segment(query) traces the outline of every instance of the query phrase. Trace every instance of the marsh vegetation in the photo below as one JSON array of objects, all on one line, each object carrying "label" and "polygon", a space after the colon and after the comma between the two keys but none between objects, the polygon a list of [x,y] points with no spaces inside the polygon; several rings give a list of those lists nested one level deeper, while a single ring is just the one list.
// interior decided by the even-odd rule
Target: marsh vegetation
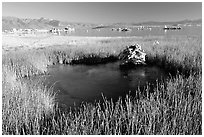
[{"label": "marsh vegetation", "polygon": [[[37,135],[42,134],[85,134],[112,134],[116,135],[123,134],[135,134],[156,135],[154,134],[170,135],[186,134],[193,135],[202,134],[202,65],[202,38],[199,36],[146,36],[142,37],[112,38],[97,39],[91,38],[85,39],[83,44],[63,43],[50,46],[41,46],[34,48],[11,51],[4,52],[2,58],[2,69],[3,73],[2,80],[2,132],[4,135],[13,134],[33,134]],[[55,93],[52,88],[43,85],[41,81],[29,83],[29,79],[35,76],[39,76],[48,75],[48,66],[60,64],[89,64],[104,63],[117,60],[120,52],[128,45],[137,43],[140,44],[147,54],[147,63],[156,65],[167,70],[177,76],[167,79],[165,83],[159,83],[153,88],[154,92],[149,92],[148,84],[144,90],[146,95],[140,94],[144,91],[135,90],[135,96],[127,95],[125,99],[119,98],[117,102],[104,98],[102,102],[88,103],[82,103],[80,109],[67,111],[63,111],[56,105],[55,98]],[[159,44],[154,44],[155,41],[159,41]],[[83,41],[81,38],[79,41]]]}]

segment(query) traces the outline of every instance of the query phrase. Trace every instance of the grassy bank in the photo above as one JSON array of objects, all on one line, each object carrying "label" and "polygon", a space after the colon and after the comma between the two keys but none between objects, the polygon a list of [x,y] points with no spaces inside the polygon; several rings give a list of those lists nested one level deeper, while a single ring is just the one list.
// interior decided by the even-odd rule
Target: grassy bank
[{"label": "grassy bank", "polygon": [[[2,102],[3,115],[2,124],[3,134],[192,134],[202,134],[201,130],[202,124],[201,72],[202,68],[202,42],[201,37],[180,36],[182,37],[154,37],[132,38],[111,38],[92,40],[84,44],[62,44],[43,47],[38,45],[34,50],[27,49],[15,51],[10,51],[3,54],[3,80],[2,85],[3,89],[2,98]],[[51,65],[62,64],[66,64],[83,63],[88,64],[103,63],[116,60],[119,53],[128,45],[137,43],[147,52],[147,63],[157,65],[175,73],[180,72],[177,76],[168,80],[164,87],[164,83],[160,83],[154,88],[155,92],[145,97],[140,96],[140,91],[135,91],[138,93],[136,98],[127,97],[124,103],[121,99],[116,103],[104,99],[103,106],[97,104],[84,104],[79,111],[73,112],[62,112],[55,106],[54,97],[54,93],[43,85],[38,83],[29,84],[22,81],[22,78],[28,78],[37,75],[42,75],[47,74],[47,67]],[[159,41],[159,43],[155,44],[155,41]],[[148,85],[146,90],[148,94]]]}]

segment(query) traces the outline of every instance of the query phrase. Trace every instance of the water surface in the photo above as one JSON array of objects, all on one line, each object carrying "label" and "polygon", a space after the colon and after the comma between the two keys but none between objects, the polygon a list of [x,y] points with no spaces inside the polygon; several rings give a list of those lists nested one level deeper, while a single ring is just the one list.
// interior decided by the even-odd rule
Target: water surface
[{"label": "water surface", "polygon": [[62,34],[62,35],[79,36],[92,36],[97,37],[95,36],[102,37],[116,37],[120,36],[124,37],[129,36],[163,36],[180,35],[202,35],[202,27],[200,26],[190,26],[186,27],[182,27],[182,29],[180,30],[170,30],[164,31],[162,27],[154,27],[150,29],[146,29],[138,30],[137,28],[133,28],[131,31],[123,32],[116,31],[115,29],[113,32],[111,28],[93,29],[92,28],[86,29],[77,29],[75,30],[77,31],[66,34]]},{"label": "water surface", "polygon": [[155,66],[148,66],[140,67],[133,69],[129,69],[121,70],[119,67],[119,61],[114,63],[103,64],[97,65],[61,65],[51,66],[49,69],[50,76],[46,80],[48,84],[53,86],[56,93],[57,91],[57,99],[56,99],[60,106],[72,107],[73,106],[79,106],[81,102],[92,102],[102,100],[102,94],[109,99],[112,97],[113,101],[117,101],[119,97],[124,97],[128,94],[135,95],[135,91],[140,87],[144,87],[148,83],[152,85],[156,84],[156,80],[160,80],[165,79],[167,75],[164,70]]}]

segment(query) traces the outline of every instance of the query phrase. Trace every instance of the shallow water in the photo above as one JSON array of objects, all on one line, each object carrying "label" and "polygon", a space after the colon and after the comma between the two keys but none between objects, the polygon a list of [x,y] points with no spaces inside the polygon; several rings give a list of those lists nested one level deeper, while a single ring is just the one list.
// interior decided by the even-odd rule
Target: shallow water
[{"label": "shallow water", "polygon": [[182,27],[182,29],[180,30],[170,30],[164,31],[162,27],[157,27],[150,29],[137,30],[137,28],[134,28],[130,31],[124,32],[114,31],[113,32],[111,28],[93,29],[83,29],[77,30],[74,32],[72,32],[67,34],[63,34],[61,35],[79,36],[99,36],[104,37],[102,36],[109,37],[114,37],[123,36],[121,37],[130,36],[163,36],[180,35],[201,35],[202,33],[202,27],[200,26],[193,26],[189,27]]},{"label": "shallow water", "polygon": [[57,93],[56,99],[60,106],[71,107],[75,106],[79,106],[81,102],[92,102],[102,100],[102,94],[109,99],[111,98],[115,101],[117,101],[119,97],[124,97],[128,94],[135,95],[135,90],[139,87],[144,87],[148,83],[152,85],[156,84],[156,80],[160,80],[165,79],[167,75],[164,70],[159,68],[155,66],[145,66],[132,69],[121,70],[119,67],[119,61],[114,63],[103,64],[97,65],[58,65],[50,67],[49,70],[50,75],[45,82],[50,86],[52,85]]}]

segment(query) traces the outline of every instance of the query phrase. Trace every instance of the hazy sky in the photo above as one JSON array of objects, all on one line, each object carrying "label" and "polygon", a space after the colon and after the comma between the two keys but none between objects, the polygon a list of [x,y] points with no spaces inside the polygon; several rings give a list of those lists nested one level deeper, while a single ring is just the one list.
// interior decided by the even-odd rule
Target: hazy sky
[{"label": "hazy sky", "polygon": [[23,18],[38,18],[42,17],[56,19],[63,21],[76,22],[102,23],[125,22],[132,22],[155,21],[179,21],[185,19],[198,19],[202,18],[202,3],[194,3],[190,2],[186,3],[176,3],[178,2],[171,3],[163,2],[165,3],[157,2],[152,2],[154,3],[146,2],[142,3],[136,2],[129,2],[125,3],[119,2],[118,3],[114,2],[110,3],[110,2],[103,3],[99,2],[93,3],[87,2],[83,3],[75,2],[77,3],[63,2],[52,2],[48,3],[34,2],[33,3],[29,2],[20,2],[16,3],[12,2],[2,2],[2,16],[13,16]]}]

